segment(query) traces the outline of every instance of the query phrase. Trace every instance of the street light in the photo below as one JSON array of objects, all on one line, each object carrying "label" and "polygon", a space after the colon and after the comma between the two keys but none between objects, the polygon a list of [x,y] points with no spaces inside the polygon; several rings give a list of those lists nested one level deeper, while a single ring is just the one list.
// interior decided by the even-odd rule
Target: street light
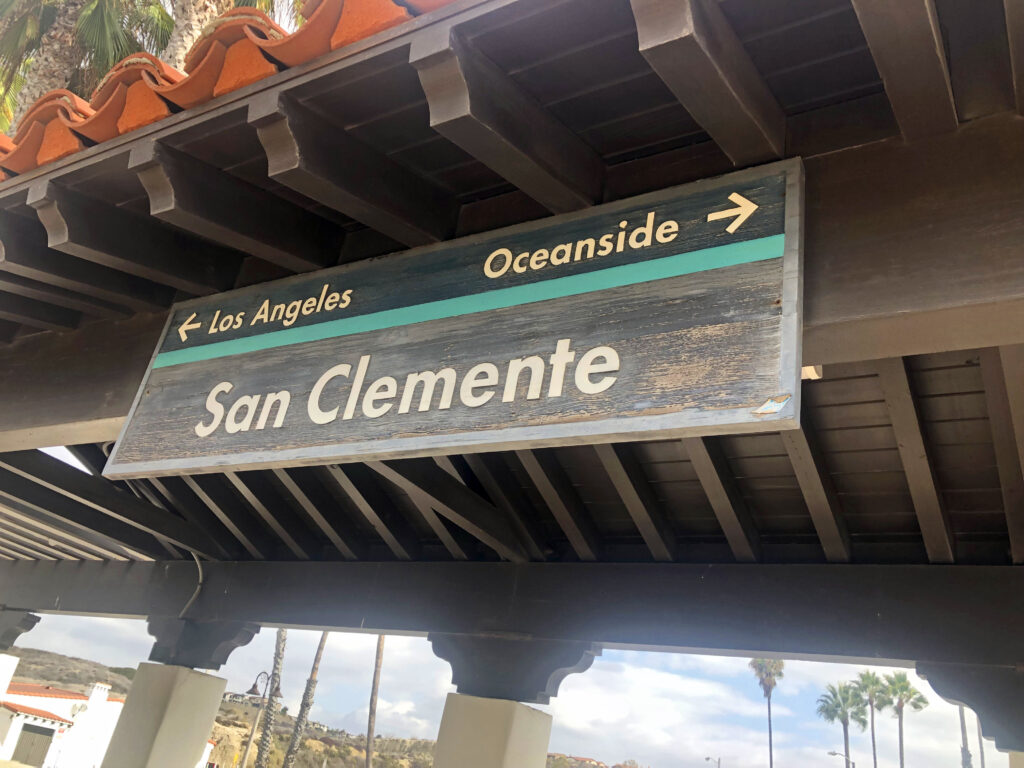
[{"label": "street light", "polygon": [[834,756],[844,758],[848,764],[849,768],[856,768],[856,764],[850,759],[848,755],[834,751],[829,751],[827,755]]},{"label": "street light", "polygon": [[713,762],[716,764],[716,768],[721,768],[721,758],[713,758],[709,756],[704,758],[706,762]]},{"label": "street light", "polygon": [[[246,694],[250,696],[260,696],[261,700],[249,734],[245,751],[240,766],[246,766],[254,740],[254,736],[261,716],[268,702],[267,695],[271,678],[267,672],[260,672],[251,687]],[[277,699],[282,696],[279,683],[271,694],[271,698]]]}]

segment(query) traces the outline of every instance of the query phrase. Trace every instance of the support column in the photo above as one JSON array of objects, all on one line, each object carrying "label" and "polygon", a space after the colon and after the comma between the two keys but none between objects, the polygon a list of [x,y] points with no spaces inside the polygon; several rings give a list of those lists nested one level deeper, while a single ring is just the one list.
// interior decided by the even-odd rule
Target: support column
[{"label": "support column", "polygon": [[20,636],[22,634],[32,629],[40,620],[39,616],[23,610],[9,609],[0,605],[0,652],[9,650]]},{"label": "support column", "polygon": [[232,650],[248,643],[258,631],[258,625],[239,622],[196,622],[180,619],[151,617],[147,629],[157,639],[149,659],[160,663],[141,663],[138,668],[103,762],[103,768],[193,768],[203,754],[227,681],[203,672],[197,672],[192,667],[215,670],[223,664]]},{"label": "support column", "polygon": [[435,751],[435,768],[462,768],[470,764],[476,768],[545,768],[552,722],[551,716],[525,703],[547,704],[557,693],[560,684],[569,674],[587,670],[600,652],[598,645],[578,642],[543,641],[504,637],[431,634],[429,638],[435,654],[451,663],[457,692],[447,697]]}]

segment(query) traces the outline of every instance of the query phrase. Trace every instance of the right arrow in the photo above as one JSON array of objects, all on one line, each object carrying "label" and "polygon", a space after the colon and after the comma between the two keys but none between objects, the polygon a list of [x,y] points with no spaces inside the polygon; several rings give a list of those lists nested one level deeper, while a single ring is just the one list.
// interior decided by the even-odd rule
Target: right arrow
[{"label": "right arrow", "polygon": [[183,343],[187,341],[187,331],[197,329],[202,326],[202,322],[192,322],[196,317],[198,313],[192,313],[178,329],[179,337]]},{"label": "right arrow", "polygon": [[759,206],[738,193],[731,193],[728,199],[737,205],[737,207],[708,214],[707,221],[710,222],[728,218],[735,217],[734,221],[725,229],[729,234],[734,233],[751,215]]}]

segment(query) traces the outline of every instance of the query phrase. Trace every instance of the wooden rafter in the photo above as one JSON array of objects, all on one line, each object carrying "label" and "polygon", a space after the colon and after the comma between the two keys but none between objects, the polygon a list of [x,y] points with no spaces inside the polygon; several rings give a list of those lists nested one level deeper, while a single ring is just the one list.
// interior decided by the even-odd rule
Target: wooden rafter
[{"label": "wooden rafter", "polygon": [[570,545],[580,560],[593,561],[599,559],[601,548],[598,533],[583,503],[551,449],[523,450],[514,452],[568,540]]},{"label": "wooden rafter", "polygon": [[990,424],[1010,542],[1012,562],[1024,565],[1024,344],[1000,348],[989,348],[982,350],[980,360]]},{"label": "wooden rafter", "polygon": [[342,556],[350,560],[361,559],[364,546],[348,531],[344,530],[326,517],[322,508],[296,479],[295,470],[275,469],[271,471],[276,480],[281,484],[289,496],[309,518],[316,527]]},{"label": "wooden rafter", "polygon": [[469,454],[464,457],[468,466],[494,504],[505,513],[526,548],[531,560],[539,561],[546,559],[546,552],[550,549],[538,525],[529,513],[531,508],[528,499],[506,463],[500,455],[492,454]]},{"label": "wooden rafter", "polygon": [[654,559],[661,561],[672,561],[676,555],[676,545],[675,536],[639,464],[631,453],[628,445],[603,444],[594,446],[597,455]]},{"label": "wooden rafter", "polygon": [[745,500],[736,484],[726,458],[718,442],[711,438],[683,438],[682,443],[732,551],[734,558],[739,562],[756,562],[761,558],[760,538]]},{"label": "wooden rafter", "polygon": [[955,561],[954,543],[947,512],[936,481],[934,468],[924,436],[905,363],[902,358],[888,358],[877,362],[877,370],[916,513],[929,560],[935,563],[951,563]]}]

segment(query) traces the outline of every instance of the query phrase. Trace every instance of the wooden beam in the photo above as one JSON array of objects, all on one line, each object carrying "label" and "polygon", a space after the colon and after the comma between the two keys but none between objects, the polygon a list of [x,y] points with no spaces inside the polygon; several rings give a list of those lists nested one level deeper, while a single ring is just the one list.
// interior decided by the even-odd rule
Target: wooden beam
[{"label": "wooden beam", "polygon": [[715,0],[631,0],[639,37],[640,50],[650,65],[692,116],[737,166],[749,165],[784,156],[786,131],[785,115],[759,73]]},{"label": "wooden beam", "polygon": [[405,245],[414,246],[442,241],[450,237],[454,229],[457,206],[450,194],[361,142],[310,109],[287,99],[278,100],[277,94],[268,94],[266,99],[249,104],[249,122],[256,126],[258,136],[266,154],[270,178],[330,208],[339,211]]},{"label": "wooden beam", "polygon": [[69,311],[100,318],[119,318],[130,314],[130,310],[125,307],[42,282],[5,272],[0,269],[0,292],[17,295],[32,300],[46,303]]},{"label": "wooden beam", "polygon": [[990,424],[1000,483],[1013,564],[1024,564],[1024,344],[1000,349],[990,348],[982,350],[980,360]]},{"label": "wooden beam", "polygon": [[191,524],[201,531],[209,540],[218,558],[228,560],[242,560],[247,553],[238,541],[210,509],[181,477],[168,476],[159,478],[150,478],[146,481],[166,500],[168,506],[172,508]]},{"label": "wooden beam", "polygon": [[0,273],[33,280],[142,312],[148,312],[165,308],[173,302],[174,289],[146,280],[48,248],[46,231],[37,220],[31,220],[0,210]]},{"label": "wooden beam", "polygon": [[676,556],[676,537],[641,467],[627,445],[602,444],[594,446],[599,459],[654,559],[661,561],[673,561]]},{"label": "wooden beam", "polygon": [[5,468],[0,468],[0,497],[17,503],[19,509],[36,519],[45,520],[55,519],[71,525],[76,529],[90,534],[95,533],[113,541],[131,551],[151,558],[166,559],[166,552],[151,534],[52,489],[34,482]]},{"label": "wooden beam", "polygon": [[273,544],[266,534],[249,515],[247,510],[243,515],[240,509],[240,505],[229,489],[223,486],[217,477],[212,475],[195,475],[181,478],[188,487],[242,546],[251,557],[258,560],[271,559]]},{"label": "wooden beam", "polygon": [[534,450],[517,450],[515,454],[559,525],[577,556],[584,561],[594,561],[599,559],[601,550],[600,537],[583,503],[551,448]]},{"label": "wooden beam", "polygon": [[432,507],[430,499],[421,493],[407,490],[410,501],[438,539],[454,560],[460,560],[464,561],[470,559],[466,548],[453,534],[445,522]]},{"label": "wooden beam", "polygon": [[688,438],[681,441],[716,516],[737,562],[757,562],[761,556],[760,537],[745,500],[737,485],[720,444],[712,438]]},{"label": "wooden beam", "polygon": [[73,557],[83,560],[101,561],[103,558],[82,546],[78,546],[62,536],[55,535],[53,531],[49,531],[16,519],[9,515],[6,508],[0,506],[0,521],[6,529],[12,530],[38,541],[63,553],[70,553]]},{"label": "wooden beam", "polygon": [[839,563],[851,562],[850,540],[843,516],[842,506],[817,441],[806,426],[798,429],[781,431],[780,436],[791,462],[827,561]]},{"label": "wooden beam", "polygon": [[133,557],[134,553],[126,549],[119,543],[107,538],[96,532],[83,530],[55,517],[46,518],[40,515],[36,515],[13,500],[6,498],[0,506],[0,514],[10,521],[29,527],[46,535],[71,544],[75,547],[94,553],[99,560],[118,561],[127,561]]},{"label": "wooden beam", "polygon": [[114,487],[106,479],[94,477],[40,451],[20,451],[0,454],[0,466],[75,502],[92,508],[156,537],[165,539],[178,546],[210,558],[211,549],[205,536],[186,521]]},{"label": "wooden beam", "polygon": [[329,488],[333,486],[347,499],[375,530],[395,557],[400,560],[415,560],[419,555],[420,548],[414,532],[379,486],[372,471],[360,464],[348,464],[343,466],[331,465],[317,468],[317,471]]},{"label": "wooden beam", "polygon": [[304,272],[335,265],[341,251],[343,234],[336,225],[275,195],[164,144],[148,141],[132,147],[128,169],[135,170],[149,197],[150,215],[201,237],[259,258],[293,272]]},{"label": "wooden beam", "polygon": [[63,558],[59,558],[43,551],[38,548],[24,542],[0,529],[0,542],[6,552],[23,556],[31,560],[55,561]]},{"label": "wooden beam", "polygon": [[1013,82],[1017,112],[1024,113],[1024,3],[1019,0],[1003,0],[1008,38]]},{"label": "wooden beam", "polygon": [[241,263],[241,254],[164,227],[148,219],[61,187],[54,183],[44,181],[30,187],[27,200],[46,229],[50,248],[112,269],[196,295],[208,295],[231,288]]},{"label": "wooden beam", "polygon": [[50,330],[59,332],[76,328],[82,320],[82,313],[0,290],[0,319],[44,330]]},{"label": "wooden beam", "polygon": [[513,562],[524,562],[528,559],[517,539],[498,509],[482,498],[428,459],[411,459],[383,462],[368,462],[369,467],[410,494],[417,493],[427,497],[434,508],[453,523],[496,551],[500,556]]},{"label": "wooden beam", "polygon": [[604,170],[603,162],[594,150],[547,111],[455,29],[443,23],[430,26],[414,39],[410,49],[410,61],[416,69],[429,105],[431,127],[553,212],[559,213],[582,209],[601,201]]},{"label": "wooden beam", "polygon": [[933,0],[904,0],[898,3],[887,0],[851,0],[859,20],[903,136],[908,141],[955,130],[958,120],[939,22]]},{"label": "wooden beam", "polygon": [[78,556],[56,548],[45,540],[8,524],[6,520],[0,519],[0,535],[7,540],[19,543],[45,556],[43,559],[61,559],[80,560]]},{"label": "wooden beam", "polygon": [[285,489],[289,495],[327,538],[343,557],[349,560],[361,559],[364,554],[364,547],[351,533],[340,531],[337,526],[327,520],[322,511],[305,490],[297,483],[293,474],[296,470],[273,469],[272,473]]},{"label": "wooden beam", "polygon": [[504,512],[523,543],[531,560],[544,561],[550,548],[532,514],[531,503],[501,455],[497,454],[466,454],[464,458],[468,466],[493,503]]},{"label": "wooden beam", "polygon": [[937,485],[933,466],[921,427],[920,419],[903,358],[888,358],[875,363],[916,513],[929,560],[934,563],[951,563],[955,561],[955,547],[946,509]]},{"label": "wooden beam", "polygon": [[224,475],[228,481],[262,520],[282,541],[295,557],[301,560],[310,560],[309,552],[300,545],[292,534],[277,518],[251,486],[250,482],[239,473],[227,471]]}]

